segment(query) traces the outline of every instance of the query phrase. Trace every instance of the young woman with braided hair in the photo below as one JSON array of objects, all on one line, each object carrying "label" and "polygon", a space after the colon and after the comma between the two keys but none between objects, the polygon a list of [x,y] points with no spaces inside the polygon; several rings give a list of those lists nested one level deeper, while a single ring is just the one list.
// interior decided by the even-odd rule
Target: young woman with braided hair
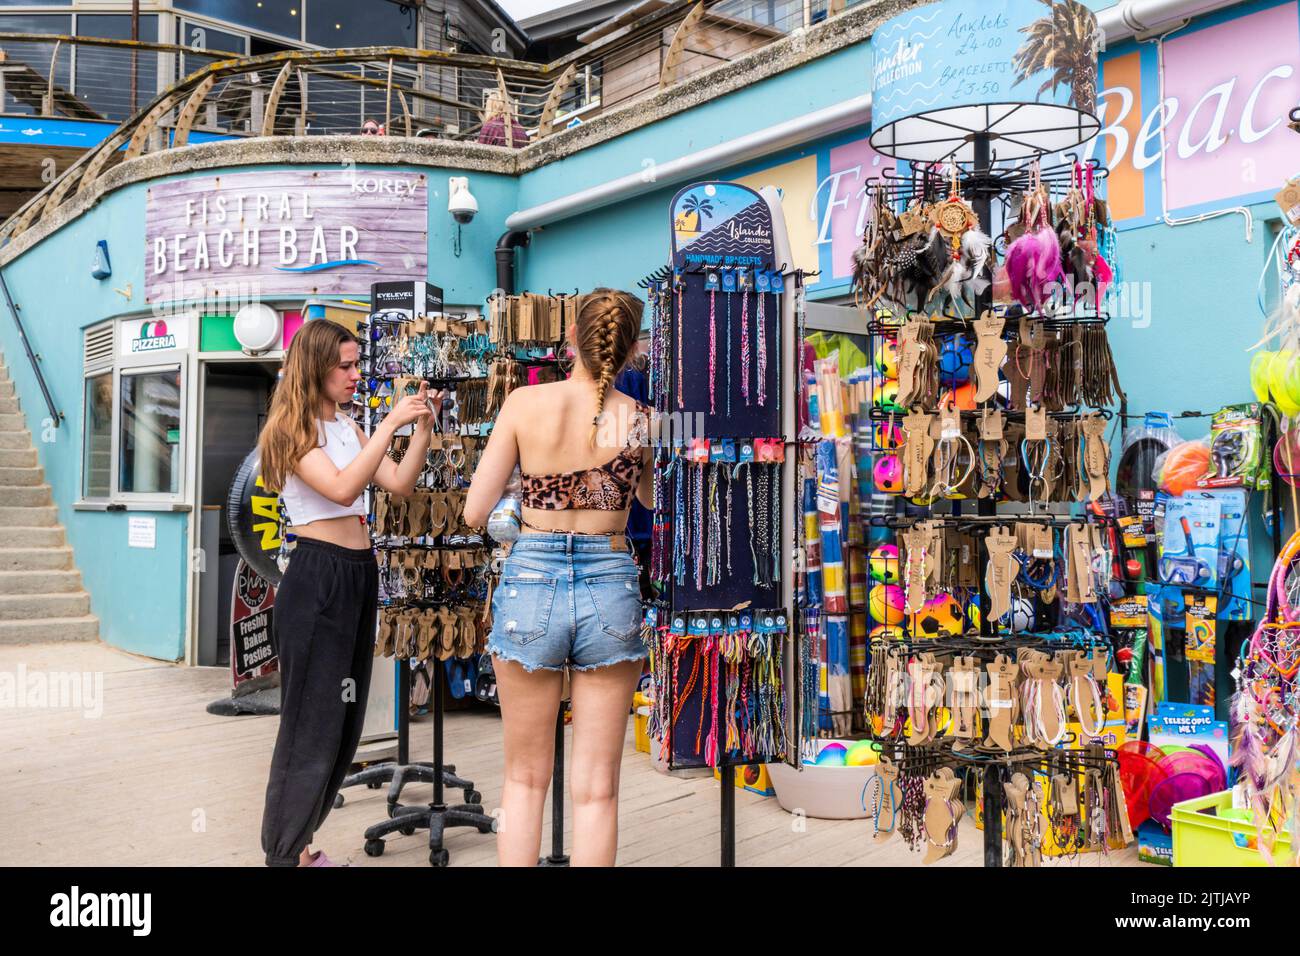
[{"label": "young woman with braided hair", "polygon": [[523,532],[511,548],[492,599],[493,627],[488,643],[496,672],[503,720],[505,768],[498,850],[501,865],[536,865],[540,850],[543,807],[551,782],[556,721],[565,667],[570,670],[574,749],[567,770],[574,808],[573,865],[613,865],[616,856],[618,787],[629,709],[643,663],[639,577],[625,533],[632,498],[652,506],[648,409],[612,388],[613,381],[634,351],[641,321],[642,302],[626,292],[599,288],[581,301],[575,323],[566,331],[578,354],[568,381],[518,388],[509,394],[497,418],[465,501],[465,522],[483,526],[517,465],[521,468]]}]

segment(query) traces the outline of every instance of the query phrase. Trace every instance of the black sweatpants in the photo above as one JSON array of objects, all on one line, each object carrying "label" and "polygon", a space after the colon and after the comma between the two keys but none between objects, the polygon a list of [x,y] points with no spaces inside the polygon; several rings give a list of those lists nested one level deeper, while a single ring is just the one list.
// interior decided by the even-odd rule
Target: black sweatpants
[{"label": "black sweatpants", "polygon": [[347,548],[300,536],[276,595],[273,620],[281,677],[281,715],[268,784],[262,828],[262,843],[268,866],[296,866],[300,855],[330,812],[336,794],[353,760],[361,736],[373,660],[378,594],[378,566],[373,550]]}]

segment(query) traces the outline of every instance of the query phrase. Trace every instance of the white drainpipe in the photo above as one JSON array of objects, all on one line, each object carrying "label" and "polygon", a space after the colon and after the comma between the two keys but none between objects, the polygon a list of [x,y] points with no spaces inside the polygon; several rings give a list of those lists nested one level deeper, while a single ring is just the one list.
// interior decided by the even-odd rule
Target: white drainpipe
[{"label": "white drainpipe", "polygon": [[[869,125],[871,96],[867,93],[847,101],[652,167],[511,214],[506,221],[507,230],[530,230],[680,182],[855,127]],[[1164,31],[1188,19],[1240,3],[1244,0],[1125,0],[1098,13],[1097,18],[1109,44],[1138,35]]]},{"label": "white drainpipe", "polygon": [[1241,3],[1244,0],[1122,0],[1118,4],[1097,12],[1097,20],[1109,44],[1140,35],[1163,32],[1183,21]]}]

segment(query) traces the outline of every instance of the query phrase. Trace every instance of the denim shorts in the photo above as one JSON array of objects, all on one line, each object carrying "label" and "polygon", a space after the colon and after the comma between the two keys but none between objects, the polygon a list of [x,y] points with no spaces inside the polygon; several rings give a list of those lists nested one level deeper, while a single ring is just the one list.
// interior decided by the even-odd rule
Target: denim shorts
[{"label": "denim shorts", "polygon": [[622,662],[642,660],[648,654],[640,632],[642,619],[638,568],[629,552],[611,550],[609,536],[556,533],[530,533],[519,536],[506,559],[492,599],[493,623],[486,650],[502,659],[521,664],[525,670],[590,670]]}]

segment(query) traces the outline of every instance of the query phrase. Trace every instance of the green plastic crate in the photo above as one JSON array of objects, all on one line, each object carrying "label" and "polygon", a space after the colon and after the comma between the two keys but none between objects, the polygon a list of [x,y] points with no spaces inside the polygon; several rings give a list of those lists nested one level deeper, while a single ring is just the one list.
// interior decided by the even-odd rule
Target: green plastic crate
[{"label": "green plastic crate", "polygon": [[[1219,816],[1219,812],[1232,809],[1232,791],[1224,791],[1175,804],[1172,813],[1173,865],[1177,867],[1260,867],[1269,865],[1257,847],[1257,836],[1254,826],[1248,821]],[[1284,859],[1291,849],[1287,833],[1279,834],[1273,850],[1275,858]]]}]

